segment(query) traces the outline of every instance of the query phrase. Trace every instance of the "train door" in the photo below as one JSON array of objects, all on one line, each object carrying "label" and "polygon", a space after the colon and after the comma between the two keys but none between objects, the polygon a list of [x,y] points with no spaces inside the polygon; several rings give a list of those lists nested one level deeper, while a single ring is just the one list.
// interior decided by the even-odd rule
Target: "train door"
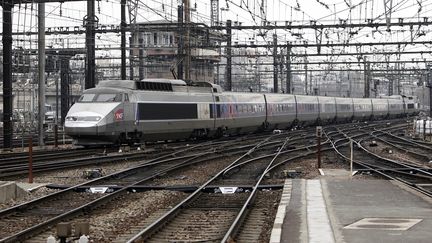
[{"label": "train door", "polygon": [[[317,116],[316,120],[319,126],[320,124],[321,126],[322,121],[321,117],[321,113],[324,113],[325,111],[325,110],[321,108],[325,108],[320,106],[324,105],[323,102],[320,102],[319,97],[320,96],[316,96],[316,108]],[[315,105],[314,106],[315,108]],[[314,110],[315,112],[315,109]]]},{"label": "train door", "polygon": [[269,121],[268,117],[269,119],[268,115],[269,117],[267,106],[267,97],[264,93],[264,102],[265,116],[265,120],[264,124],[265,128],[267,128],[269,124],[268,119]]},{"label": "train door", "polygon": [[220,96],[220,94],[212,92],[212,103],[210,103],[210,118],[214,119],[213,120],[213,129],[216,129],[217,127],[217,122],[216,124],[217,118],[217,113],[218,115],[217,108],[218,110],[217,104],[220,100],[219,94]]},{"label": "train door", "polygon": [[136,127],[135,120],[135,110],[133,105],[130,101],[129,95],[125,93],[124,95],[123,93],[123,102],[122,102],[124,113],[124,121],[126,125],[126,127],[131,127],[129,128]]},{"label": "train door", "polygon": [[406,96],[402,96],[403,108],[404,115],[407,115],[408,114],[407,107]]},{"label": "train door", "polygon": [[389,99],[387,99],[387,111],[385,117],[387,117],[391,116],[393,111],[392,110],[391,105]]},{"label": "train door", "polygon": [[129,94],[125,93],[123,95],[123,102],[122,102],[124,118],[123,116],[123,125],[122,130],[126,135],[127,139],[131,141],[136,141],[140,139],[141,135],[138,131],[138,127],[137,129],[138,124],[136,120],[134,103],[131,103],[130,100]]},{"label": "train door", "polygon": [[298,106],[297,97],[298,96],[294,95],[295,109],[295,114],[296,112],[295,117],[296,124],[299,120],[298,113]]}]

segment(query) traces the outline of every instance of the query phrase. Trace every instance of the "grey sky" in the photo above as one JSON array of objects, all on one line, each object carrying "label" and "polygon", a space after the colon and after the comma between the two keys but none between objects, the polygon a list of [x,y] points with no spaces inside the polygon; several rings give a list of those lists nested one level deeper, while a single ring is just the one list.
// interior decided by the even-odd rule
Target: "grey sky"
[{"label": "grey sky", "polygon": [[[296,24],[308,23],[312,20],[316,20],[320,23],[337,23],[342,19],[356,23],[365,22],[369,19],[379,22],[384,22],[384,5],[382,0],[279,0],[275,1],[267,0],[266,20],[273,22],[277,20],[280,24],[290,20]],[[358,29],[332,29],[326,30],[322,42],[375,42],[394,41],[425,40],[430,39],[430,27],[424,26],[411,32],[408,27],[394,27],[390,32],[368,28]],[[261,18],[260,9],[262,0],[220,0],[220,19],[224,22],[228,19],[241,22],[245,25],[261,24]],[[46,27],[63,26],[82,26],[82,19],[86,14],[86,2],[81,2],[46,4]],[[177,0],[141,0],[139,4],[138,22],[165,19],[174,21],[177,17],[176,10]],[[404,22],[421,20],[425,16],[431,16],[432,0],[393,0],[392,18],[404,18]],[[24,5],[16,5],[14,9],[14,29],[20,31],[36,31],[37,23],[37,4],[28,4],[26,9]],[[97,15],[101,24],[120,24],[120,0],[103,0],[96,3]],[[296,43],[307,41],[311,43],[315,43],[315,32],[311,30],[295,30],[291,31],[279,30],[277,34],[279,43],[290,41]],[[197,7],[196,11],[192,11],[192,20],[209,24],[210,8],[210,0],[191,0],[191,8]],[[263,43],[271,41],[272,32],[268,32],[266,38],[258,37],[257,32],[247,31],[234,31],[233,40],[240,43],[253,40],[257,43]],[[83,38],[72,36],[50,36],[47,45],[62,45],[66,42],[70,44],[83,44]],[[107,35],[98,35],[97,44],[101,46],[118,45],[120,38]],[[15,41],[13,45],[26,47],[29,42],[36,43],[37,37],[24,36],[20,41]],[[395,46],[390,47],[364,47],[361,51],[376,52],[383,49],[395,50]],[[430,46],[419,45],[403,47],[407,50],[429,49]],[[360,51],[353,48],[334,48],[334,53]],[[317,51],[312,47],[304,50],[296,51],[312,53]],[[420,55],[412,55],[404,58],[424,58]],[[334,56],[333,59],[343,60],[350,58]],[[323,52],[332,52],[330,48],[323,48]],[[349,36],[350,31],[358,34]],[[33,6],[33,15],[29,14]]]}]

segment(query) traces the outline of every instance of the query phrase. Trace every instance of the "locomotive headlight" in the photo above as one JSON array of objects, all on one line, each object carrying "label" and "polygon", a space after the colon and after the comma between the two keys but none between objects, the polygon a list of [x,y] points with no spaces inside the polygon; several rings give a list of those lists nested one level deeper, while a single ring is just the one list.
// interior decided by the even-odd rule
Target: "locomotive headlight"
[{"label": "locomotive headlight", "polygon": [[67,118],[66,116],[66,121],[82,121],[80,122],[90,121],[94,122],[95,121],[100,121],[102,118],[99,116],[68,116]]},{"label": "locomotive headlight", "polygon": [[101,117],[99,116],[89,116],[85,117],[82,117],[82,120],[85,121],[97,121],[101,120]]}]

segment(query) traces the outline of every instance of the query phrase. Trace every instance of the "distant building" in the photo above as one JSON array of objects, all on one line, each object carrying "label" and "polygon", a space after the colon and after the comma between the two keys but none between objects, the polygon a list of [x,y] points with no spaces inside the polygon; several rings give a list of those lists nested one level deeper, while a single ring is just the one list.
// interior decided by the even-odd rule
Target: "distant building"
[{"label": "distant building", "polygon": [[[136,25],[136,29],[130,40],[131,53],[130,53],[134,79],[153,78],[173,78],[173,72],[177,74],[177,64],[185,61],[184,55],[179,62],[178,47],[179,40],[185,42],[185,29],[179,28],[178,24],[166,21],[154,21],[152,22],[140,23]],[[218,48],[210,48],[210,46],[217,46],[221,39],[221,34],[210,30],[204,26],[200,25],[194,25],[190,30],[191,62],[190,75],[191,81],[201,81],[214,82],[215,78],[215,64],[220,62],[220,56]]]}]

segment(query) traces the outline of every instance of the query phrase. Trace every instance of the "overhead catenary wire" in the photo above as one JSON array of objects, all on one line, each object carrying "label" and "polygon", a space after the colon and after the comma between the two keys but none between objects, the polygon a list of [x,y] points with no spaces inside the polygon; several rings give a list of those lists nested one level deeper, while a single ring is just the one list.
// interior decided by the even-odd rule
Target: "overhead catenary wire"
[{"label": "overhead catenary wire", "polygon": [[[151,15],[162,17],[169,21],[175,21],[175,18],[171,15],[170,17],[169,10],[175,9],[175,6],[170,5],[165,1],[147,1],[145,2],[141,1],[146,5],[141,4],[139,5],[141,13],[148,12]],[[73,20],[73,22],[79,23],[83,20],[79,18],[73,16],[75,15],[66,13],[68,11],[81,11],[78,9],[74,9],[73,7],[62,5],[63,13],[61,17],[58,11],[60,4],[58,4],[53,13],[46,17],[53,20],[59,20],[66,18]],[[362,3],[370,3],[370,1],[362,1],[358,3],[354,3],[351,7],[344,1],[341,0],[340,2],[335,4],[339,8],[330,9],[335,19],[338,13],[344,13],[339,11],[342,6],[346,6],[345,11],[349,12],[357,6],[361,6]],[[256,38],[256,32],[252,31],[239,31],[235,34],[238,35],[237,42],[247,41],[247,36],[251,36],[252,38]],[[253,17],[262,20],[269,18],[258,18],[260,17],[258,13],[260,8],[259,5],[262,1],[251,1],[249,3],[253,2],[254,4],[257,2],[258,8],[254,9],[249,5],[249,10],[252,14],[249,20]],[[114,45],[120,42],[114,38],[105,37],[101,34],[99,40],[101,45],[110,43]],[[246,1],[236,1],[228,1],[232,8],[240,3],[244,11],[247,12],[246,7]],[[357,41],[361,41],[362,35],[352,36],[347,35],[344,40]],[[313,33],[307,33],[300,39],[313,43]],[[338,60],[339,56],[335,53],[340,50],[331,47],[328,51],[335,51],[334,60]],[[306,20],[315,19],[311,17],[302,10],[299,16],[309,16]],[[263,38],[261,41],[259,38],[255,42],[270,43],[267,39]],[[278,41],[286,41],[285,37],[281,35],[278,39]],[[284,5],[284,1],[273,1],[280,5]],[[160,4],[159,7],[150,6],[149,3]],[[141,14],[141,17],[145,20],[151,20],[145,17],[148,15]],[[353,15],[348,15],[352,21],[355,19]],[[385,35],[381,35],[383,42],[387,37]],[[205,17],[205,15],[201,13],[197,13],[197,16],[201,16]],[[240,20],[247,20],[244,16],[240,16]],[[409,4],[401,4],[404,8],[409,6]],[[372,48],[364,47],[360,49],[368,50]],[[293,37],[288,34],[286,38],[290,39]],[[423,5],[426,6],[427,1],[423,1]],[[392,10],[396,12],[399,8],[395,8]],[[314,50],[308,51],[308,53],[314,53]],[[198,5],[204,2],[202,1],[198,1]],[[406,3],[406,1],[399,1],[399,3]],[[109,0],[110,4],[116,1]],[[329,39],[332,38],[332,33],[330,33]],[[70,38],[73,36],[67,36],[63,38]],[[376,16],[377,11],[372,11]],[[111,16],[114,21],[116,16]],[[367,12],[369,14],[371,11],[369,8]],[[295,4],[300,5],[297,0]],[[18,26],[18,30],[23,28]],[[77,43],[77,45],[81,45],[83,43]],[[321,2],[325,3],[327,2],[322,0]],[[19,25],[20,25],[24,22],[21,21]],[[103,6],[101,1],[101,6],[103,9]],[[399,34],[403,32],[395,32]],[[370,6],[374,6],[372,3]],[[19,44],[15,44],[17,47]],[[345,51],[349,51],[347,48]]]}]

